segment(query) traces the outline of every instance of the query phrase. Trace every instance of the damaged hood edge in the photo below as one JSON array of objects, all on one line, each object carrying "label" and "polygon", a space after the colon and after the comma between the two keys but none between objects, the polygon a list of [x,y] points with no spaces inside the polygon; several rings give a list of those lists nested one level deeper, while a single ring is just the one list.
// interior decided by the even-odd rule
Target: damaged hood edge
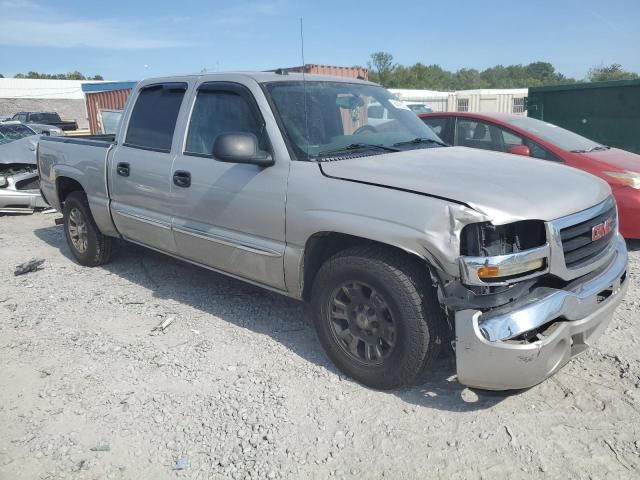
[{"label": "damaged hood edge", "polygon": [[31,136],[0,145],[0,165],[15,164],[23,164],[36,165],[36,149],[38,141],[38,136]]}]

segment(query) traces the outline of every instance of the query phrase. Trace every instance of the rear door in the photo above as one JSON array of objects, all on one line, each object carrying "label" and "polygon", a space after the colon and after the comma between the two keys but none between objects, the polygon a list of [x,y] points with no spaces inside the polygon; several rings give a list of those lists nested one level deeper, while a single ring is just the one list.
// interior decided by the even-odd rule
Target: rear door
[{"label": "rear door", "polygon": [[171,229],[171,168],[178,142],[174,142],[174,133],[187,88],[187,83],[162,83],[146,86],[139,90],[122,142],[115,148],[110,161],[110,176],[111,208],[114,222],[118,230],[126,239],[171,253],[175,253],[175,245]]},{"label": "rear door", "polygon": [[[177,156],[172,174],[190,178],[188,183],[176,181],[172,188],[174,203],[173,229],[176,245],[181,256],[231,274],[279,289],[285,290],[284,280],[283,257],[285,245],[285,213],[286,185],[290,163],[288,158],[278,158],[271,146],[265,123],[254,95],[260,95],[266,106],[266,100],[256,83],[253,93],[247,86],[239,83],[215,81],[199,84],[184,141],[183,151]],[[215,139],[220,133],[245,132],[254,134],[258,138],[260,149],[268,151],[274,156],[275,165],[266,168],[250,164],[225,163],[217,160],[212,154]]]}]

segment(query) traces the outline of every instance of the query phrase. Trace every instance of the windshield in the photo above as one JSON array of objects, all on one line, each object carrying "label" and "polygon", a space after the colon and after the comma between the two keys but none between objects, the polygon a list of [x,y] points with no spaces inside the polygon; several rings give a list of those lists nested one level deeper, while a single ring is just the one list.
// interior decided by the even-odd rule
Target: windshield
[{"label": "windshield", "polygon": [[0,125],[0,145],[6,144],[29,136],[36,135],[33,131],[27,127],[23,125],[17,124],[11,125]]},{"label": "windshield", "polygon": [[527,117],[518,117],[516,118],[510,118],[506,119],[507,122],[528,132],[539,137],[548,142],[562,149],[575,152],[585,152],[607,148],[605,146],[555,125],[539,120]]},{"label": "windshield", "polygon": [[[405,104],[381,87],[356,83],[321,81],[300,82],[294,81],[266,83],[266,90],[280,118],[284,134],[294,148],[297,158],[301,160],[314,160],[352,149],[354,155],[375,154],[406,149],[435,147],[443,142]],[[422,141],[411,142],[417,139]]]}]

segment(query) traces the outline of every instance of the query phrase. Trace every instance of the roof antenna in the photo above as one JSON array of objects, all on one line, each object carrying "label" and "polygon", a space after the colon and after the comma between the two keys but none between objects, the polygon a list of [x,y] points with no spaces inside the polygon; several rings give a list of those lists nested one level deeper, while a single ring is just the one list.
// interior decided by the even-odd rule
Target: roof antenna
[{"label": "roof antenna", "polygon": [[305,122],[305,127],[307,146],[307,152],[306,150],[307,157],[309,157],[310,139],[308,124],[307,96],[306,87],[306,78],[305,73],[306,67],[304,55],[304,46],[303,23],[303,19],[304,18],[300,17],[300,29],[301,51],[302,68],[303,88],[303,99]]}]

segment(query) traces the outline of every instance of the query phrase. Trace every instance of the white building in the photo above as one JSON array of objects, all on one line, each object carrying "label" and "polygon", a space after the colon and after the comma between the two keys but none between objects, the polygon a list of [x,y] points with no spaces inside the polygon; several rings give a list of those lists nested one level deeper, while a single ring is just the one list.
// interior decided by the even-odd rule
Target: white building
[{"label": "white building", "polygon": [[428,90],[398,89],[390,89],[398,98],[404,101],[424,103],[434,111],[484,112],[493,112],[525,114],[525,99],[529,93],[527,88],[521,89],[489,89],[467,90],[452,92],[443,92]]},{"label": "white building", "polygon": [[77,80],[57,80],[0,78],[0,115],[9,116],[21,111],[54,111],[59,113],[63,120],[77,120],[80,129],[88,127],[87,115],[84,96],[81,86],[84,83],[101,83],[97,81]]}]

